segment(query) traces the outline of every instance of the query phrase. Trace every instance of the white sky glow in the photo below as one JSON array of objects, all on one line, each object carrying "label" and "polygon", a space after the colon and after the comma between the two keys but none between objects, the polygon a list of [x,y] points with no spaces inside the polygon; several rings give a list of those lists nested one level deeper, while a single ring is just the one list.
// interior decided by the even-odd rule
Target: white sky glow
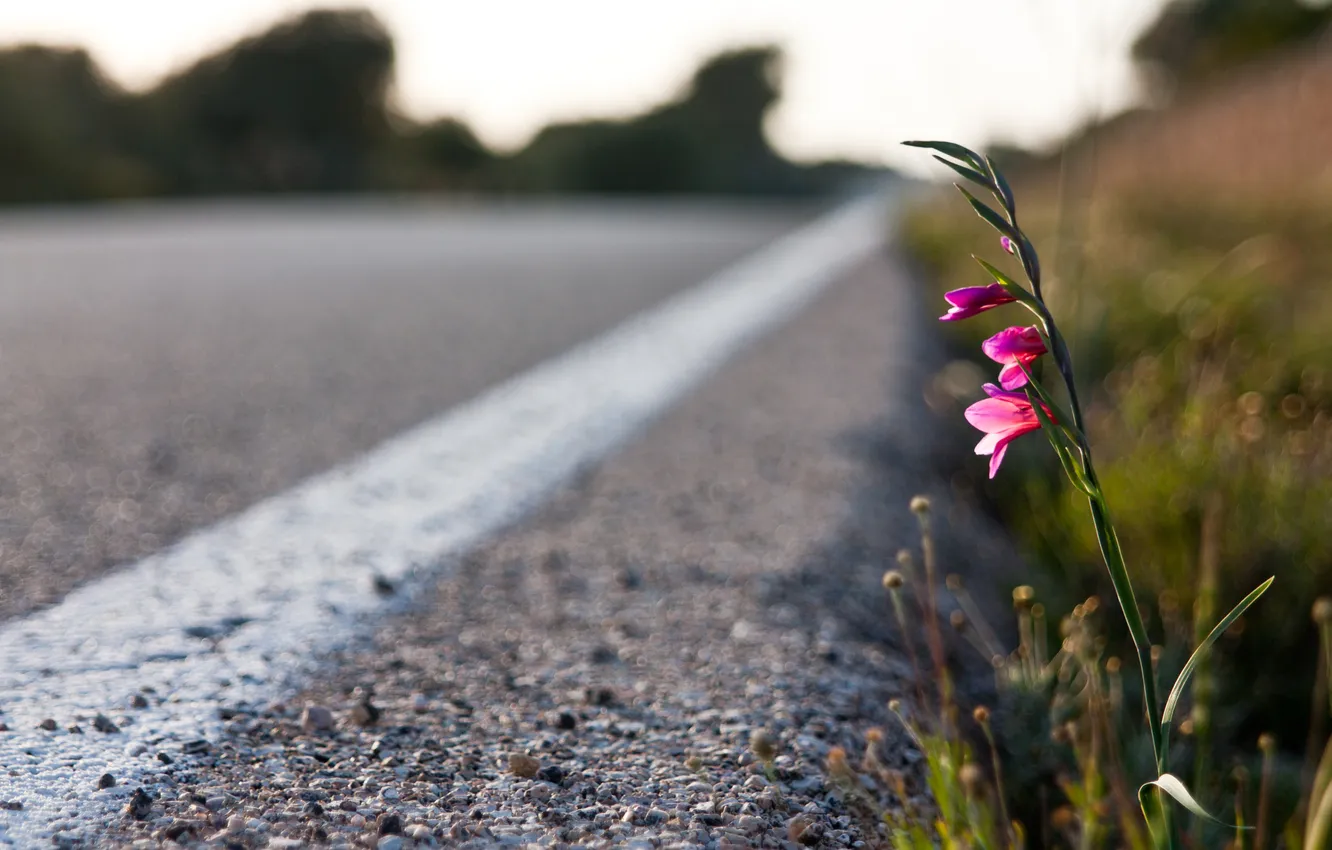
[{"label": "white sky glow", "polygon": [[[896,144],[903,138],[938,137],[980,146],[988,140],[1046,143],[1089,117],[1114,111],[1132,101],[1136,93],[1127,47],[1164,0],[675,0],[669,3],[611,0],[362,0],[388,25],[398,47],[397,100],[415,118],[449,114],[466,120],[486,142],[506,150],[520,145],[549,121],[632,113],[665,99],[679,88],[699,61],[725,47],[764,42],[779,43],[786,52],[783,101],[771,117],[768,132],[777,148],[798,160],[842,156],[892,164],[920,162]],[[0,44],[31,41],[87,46],[110,77],[131,88],[143,87],[198,56],[290,15],[323,4],[306,0],[43,0],[0,4]]]}]

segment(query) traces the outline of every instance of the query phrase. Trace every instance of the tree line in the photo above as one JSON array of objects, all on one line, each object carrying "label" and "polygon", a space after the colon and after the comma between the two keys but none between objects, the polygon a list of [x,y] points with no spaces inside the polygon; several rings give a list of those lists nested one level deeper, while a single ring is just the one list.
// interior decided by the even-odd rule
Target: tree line
[{"label": "tree line", "polygon": [[58,202],[155,196],[413,190],[527,192],[802,194],[833,188],[863,170],[850,162],[803,166],[786,161],[770,146],[763,132],[763,119],[780,97],[780,50],[767,45],[722,53],[704,63],[676,98],[633,118],[557,124],[543,129],[523,150],[507,155],[490,150],[462,121],[451,118],[415,122],[395,109],[390,94],[395,62],[394,40],[380,21],[366,10],[315,10],[285,21],[192,63],[144,92],[127,92],[108,78],[85,50],[26,45],[0,50],[0,202]]}]

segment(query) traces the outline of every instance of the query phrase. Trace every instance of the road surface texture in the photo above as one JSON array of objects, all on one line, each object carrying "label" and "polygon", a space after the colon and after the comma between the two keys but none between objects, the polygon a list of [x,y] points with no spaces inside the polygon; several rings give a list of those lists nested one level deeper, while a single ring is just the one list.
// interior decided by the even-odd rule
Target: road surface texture
[{"label": "road surface texture", "polygon": [[433,204],[421,202],[340,204],[278,202],[262,205],[231,204],[111,207],[89,212],[6,213],[0,220],[0,621],[60,599],[69,589],[338,463],[698,281],[799,223],[810,210],[719,204]]},{"label": "road surface texture", "polygon": [[[903,269],[887,250],[823,295],[792,323],[759,341],[627,447],[563,490],[535,515],[470,555],[422,606],[387,623],[370,643],[332,657],[327,676],[286,701],[234,715],[221,748],[181,766],[164,766],[138,820],[126,815],[115,841],[191,837],[232,846],[515,846],[729,847],[873,846],[883,841],[870,809],[858,803],[883,789],[848,790],[824,769],[830,748],[844,745],[858,764],[871,726],[889,730],[875,757],[913,782],[919,755],[885,709],[886,701],[910,690],[910,668],[893,644],[879,579],[898,549],[917,542],[908,499],[932,491],[941,522],[952,512],[933,472],[940,427],[922,405],[920,388],[933,362],[926,339],[928,322]],[[995,561],[972,533],[944,541],[948,571]],[[750,749],[755,732],[771,738],[776,761],[766,768]]]}]

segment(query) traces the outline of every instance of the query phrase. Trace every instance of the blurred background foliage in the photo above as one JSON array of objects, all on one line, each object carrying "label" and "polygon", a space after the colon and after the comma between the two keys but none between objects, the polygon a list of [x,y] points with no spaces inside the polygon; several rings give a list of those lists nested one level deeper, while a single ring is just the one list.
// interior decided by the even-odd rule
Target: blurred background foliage
[{"label": "blurred background foliage", "polygon": [[[1022,221],[1047,266],[1047,297],[1071,346],[1088,407],[1089,434],[1135,582],[1166,650],[1162,663],[1167,682],[1195,642],[1195,612],[1209,626],[1269,574],[1278,578],[1271,590],[1224,638],[1216,658],[1210,733],[1219,774],[1252,750],[1261,731],[1274,732],[1296,777],[1306,745],[1321,749],[1324,734],[1315,683],[1317,635],[1309,610],[1316,597],[1332,593],[1332,195],[1326,177],[1332,162],[1324,148],[1321,171],[1306,165],[1290,180],[1289,163],[1311,135],[1327,132],[1326,116],[1310,110],[1280,122],[1258,120],[1255,102],[1281,104],[1263,93],[1313,85],[1324,97],[1331,92],[1324,42],[1332,8],[1282,0],[1198,0],[1170,4],[1134,47],[1145,76],[1169,82],[1167,106],[1083,129],[1052,150],[1032,152],[1000,147],[993,152],[1014,179]],[[966,498],[980,502],[1015,533],[1040,569],[1034,586],[1051,611],[1066,612],[1091,593],[1112,599],[1083,499],[1067,485],[1044,440],[1020,441],[996,480],[989,481],[983,461],[959,452],[953,487]],[[909,218],[902,238],[937,296],[944,290],[985,283],[984,273],[967,254],[1008,261],[988,229],[954,196],[922,203]],[[978,351],[980,341],[1022,316],[1009,313],[940,326],[955,358],[926,388],[930,404],[955,422],[998,368]],[[1107,653],[1130,657],[1122,633]],[[974,444],[977,434],[961,426],[958,439]],[[1207,799],[1221,800],[1219,779]],[[1199,170],[1199,162],[1230,166]]]},{"label": "blurred background foliage", "polygon": [[313,10],[195,62],[145,92],[127,92],[109,81],[86,51],[33,45],[0,49],[0,202],[55,202],[148,196],[288,192],[447,190],[526,192],[797,194],[827,190],[865,170],[849,162],[804,166],[786,161],[771,148],[763,132],[764,118],[781,97],[781,55],[777,47],[763,46],[730,51],[706,61],[678,97],[642,115],[623,120],[597,120],[548,126],[523,149],[508,155],[489,150],[461,120],[445,117],[419,124],[398,112],[392,98],[395,52],[391,36],[370,11]]}]

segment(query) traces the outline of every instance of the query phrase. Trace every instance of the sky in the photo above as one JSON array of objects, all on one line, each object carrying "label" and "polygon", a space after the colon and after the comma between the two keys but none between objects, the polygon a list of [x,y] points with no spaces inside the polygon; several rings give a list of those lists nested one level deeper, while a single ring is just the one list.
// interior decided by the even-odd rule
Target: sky
[{"label": "sky", "polygon": [[[398,48],[396,100],[405,113],[420,118],[448,115],[464,119],[489,145],[513,150],[549,121],[620,115],[640,111],[677,93],[700,61],[725,47],[774,42],[785,49],[784,97],[767,124],[770,138],[783,154],[801,160],[841,157],[912,167],[921,157],[896,145],[903,138],[945,138],[980,147],[991,140],[1043,145],[1090,118],[1115,112],[1139,96],[1127,49],[1164,0],[670,0],[360,0],[386,23]],[[309,0],[45,0],[0,3],[0,44],[33,41],[87,47],[110,77],[128,88],[144,87],[193,59],[294,13],[322,5],[349,5],[348,0],[320,4]]]}]

